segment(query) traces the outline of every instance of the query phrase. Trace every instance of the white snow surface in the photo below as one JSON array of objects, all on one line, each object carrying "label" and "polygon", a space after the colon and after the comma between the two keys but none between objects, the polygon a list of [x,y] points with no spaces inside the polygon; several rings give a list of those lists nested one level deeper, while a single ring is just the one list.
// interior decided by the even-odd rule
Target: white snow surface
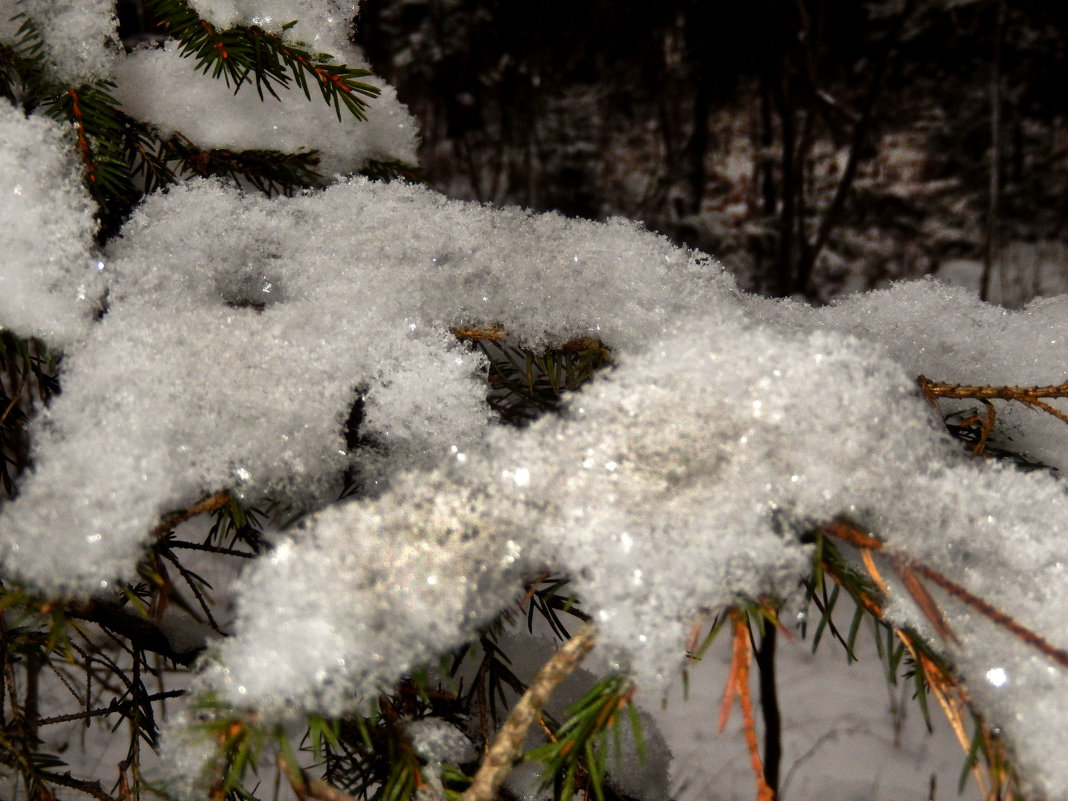
[{"label": "white snow surface", "polygon": [[[191,0],[190,4],[201,17],[224,29],[238,25],[255,25],[267,31],[283,35],[291,41],[310,45],[315,51],[338,55],[347,51],[352,22],[357,13],[357,4],[343,0]],[[298,23],[287,30],[282,29],[293,20]]]},{"label": "white snow surface", "polygon": [[[744,295],[716,262],[621,220],[595,223],[453,201],[419,187],[342,179],[322,192],[270,200],[209,181],[194,181],[148,198],[101,257],[93,252],[90,208],[59,126],[0,104],[1,326],[63,346],[63,393],[32,425],[34,470],[21,478],[19,497],[0,510],[0,554],[6,572],[53,594],[88,595],[133,571],[159,516],[225,487],[253,501],[274,493],[309,509],[329,503],[345,468],[357,468],[370,498],[327,507],[294,530],[272,534],[277,546],[242,575],[235,635],[217,643],[197,678],[198,689],[277,718],[308,709],[337,714],[467,638],[513,602],[524,577],[549,569],[567,574],[599,629],[599,651],[654,695],[676,676],[694,620],[744,597],[792,594],[812,557],[799,532],[843,514],[881,536],[890,548],[930,565],[1061,648],[1068,645],[1068,499],[1059,477],[969,458],[916,390],[915,377],[976,384],[1059,384],[1068,377],[1068,296],[1044,299],[1012,313],[930,280],[848,298],[826,309]],[[370,158],[408,158],[414,151],[414,125],[389,94],[380,117],[352,139],[306,113],[307,101],[263,105],[282,114],[195,128],[195,117],[245,118],[242,95],[215,95],[173,66],[174,50],[141,51],[113,65],[111,4],[32,1],[16,5],[39,21],[58,74],[81,79],[115,73],[127,109],[212,147],[321,147],[333,170],[348,171]],[[942,643],[904,592],[895,591],[891,617],[924,633],[956,666],[989,721],[1006,736],[1036,796],[1068,800],[1068,672],[1031,645],[932,587],[958,637]],[[611,347],[616,365],[572,397],[565,412],[521,431],[490,425],[481,362],[449,329],[494,324],[535,349],[594,335]],[[313,0],[298,5],[201,0],[196,7],[220,24],[304,22],[289,34],[346,58],[349,5]],[[1000,404],[1001,438],[1007,447],[1062,470],[1068,468],[1068,425],[1037,411]],[[364,399],[363,433],[381,444],[377,452],[348,452],[344,423],[358,396]],[[178,733],[172,766],[192,778],[205,749]],[[92,310],[106,287],[109,312],[96,322]],[[151,106],[142,95],[168,95],[170,105]],[[296,119],[323,130],[302,138]],[[146,91],[164,73],[170,83]]]},{"label": "white snow surface", "polygon": [[34,336],[58,347],[74,340],[87,331],[102,287],[93,250],[93,237],[96,227],[92,214],[92,203],[82,183],[63,126],[43,116],[28,117],[5,100],[0,102],[0,228],[0,326],[25,337]]},{"label": "white snow surface", "polygon": [[[366,394],[365,429],[386,444],[391,460],[365,468],[384,491],[377,498],[330,507],[287,535],[241,579],[236,635],[220,642],[197,684],[236,705],[279,715],[300,708],[337,713],[464,640],[512,602],[524,576],[546,567],[566,573],[600,627],[600,651],[654,693],[668,686],[680,667],[686,634],[700,613],[765,593],[788,597],[808,570],[810,555],[797,532],[844,513],[900,549],[942,571],[1055,643],[1068,642],[1063,555],[1068,503],[1059,480],[970,459],[946,434],[913,383],[917,372],[948,380],[1058,382],[1040,364],[1065,364],[1060,298],[1008,313],[932,282],[902,285],[821,310],[741,295],[719,265],[623,221],[600,224],[447,200],[422,188],[359,179],[296,198],[270,200],[201,180],[149,198],[107,252],[111,310],[65,358],[64,393],[36,429],[36,470],[0,518],[6,568],[52,592],[88,592],[130,571],[156,518],[223,486],[257,497],[270,490],[312,505],[328,497],[350,456],[341,429],[358,387]],[[961,643],[941,644],[1014,747],[1036,788],[1050,797],[1068,797],[1068,769],[1063,758],[1065,671],[1032,648],[943,598]],[[567,412],[520,431],[488,426],[478,360],[454,342],[450,327],[502,323],[521,341],[539,347],[594,333],[614,348],[617,365],[571,399]],[[924,618],[902,596],[891,609],[897,621],[927,630]],[[1055,428],[1033,444],[1063,455],[1064,432]],[[1024,440],[1039,414],[1018,416]]]},{"label": "white snow surface", "polygon": [[[321,160],[318,171],[327,176],[358,171],[372,160],[417,163],[417,125],[404,106],[397,100],[395,90],[371,75],[361,80],[381,88],[380,96],[367,99],[366,120],[357,120],[342,106],[340,120],[333,107],[324,102],[318,87],[310,86],[310,99],[294,83],[287,87],[275,86],[277,99],[265,90],[261,100],[252,81],[247,82],[235,93],[234,88],[197,70],[194,59],[180,57],[178,44],[172,40],[160,48],[137,49],[115,66],[116,87],[112,93],[129,115],[155,125],[166,137],[177,132],[206,149],[270,149],[285,152],[316,149]],[[364,66],[354,48],[346,53],[345,63],[352,67]]]},{"label": "white snow surface", "polygon": [[113,0],[0,0],[0,40],[7,42],[13,41],[21,23],[27,17],[35,23],[44,43],[49,69],[58,80],[73,86],[108,77],[112,65],[121,51]]}]

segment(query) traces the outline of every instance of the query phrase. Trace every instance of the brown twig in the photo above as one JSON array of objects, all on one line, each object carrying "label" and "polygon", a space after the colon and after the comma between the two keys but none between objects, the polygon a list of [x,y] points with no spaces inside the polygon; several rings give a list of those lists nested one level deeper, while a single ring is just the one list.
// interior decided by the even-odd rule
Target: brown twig
[{"label": "brown twig", "polygon": [[1043,637],[935,569],[909,556],[891,550],[880,540],[847,520],[837,519],[821,527],[824,534],[846,542],[862,550],[867,549],[881,553],[889,559],[891,565],[902,580],[905,586],[942,638],[953,638],[953,634],[933,599],[919,581],[917,576],[925,578],[973,610],[1009,632],[1064,667],[1068,668],[1068,650],[1057,647]]},{"label": "brown twig", "polygon": [[743,726],[751,763],[756,780],[758,801],[772,801],[775,795],[766,782],[764,770],[759,751],[749,685],[749,668],[751,653],[751,645],[749,628],[746,616],[735,607],[731,612],[734,631],[732,660],[720,714],[719,725],[721,733],[727,723],[734,696],[738,697],[743,717]]},{"label": "brown twig", "polygon": [[980,455],[984,453],[985,445],[993,426],[996,415],[996,410],[990,401],[994,399],[1019,402],[1040,410],[1068,424],[1068,414],[1050,404],[1045,399],[1059,399],[1068,398],[1068,380],[1060,385],[1038,386],[1000,386],[951,384],[934,382],[921,375],[916,379],[921,392],[931,405],[937,409],[937,401],[942,398],[951,399],[976,399],[988,407],[983,423],[980,437],[973,449],[973,454]]},{"label": "brown twig", "polygon": [[450,330],[453,336],[462,341],[483,341],[500,342],[507,338],[508,334],[507,330],[500,326],[458,326]]},{"label": "brown twig", "polygon": [[317,801],[359,801],[359,800],[324,780],[307,776],[305,772],[296,765],[292,765],[282,752],[278,753],[277,759],[279,767],[291,786],[294,792],[301,801],[308,798],[317,799]]},{"label": "brown twig", "polygon": [[1039,386],[1004,386],[949,384],[934,382],[921,375],[916,379],[924,396],[932,401],[941,398],[964,398],[1013,400],[1026,403],[1031,403],[1038,398],[1068,398],[1068,381],[1059,385]]},{"label": "brown twig", "polygon": [[[883,597],[868,592],[852,593],[855,601],[880,620],[884,620],[885,600],[891,593],[879,573],[872,554],[877,551],[885,557],[897,558],[896,570],[900,570],[906,562],[912,573],[912,580],[918,583],[917,573],[960,599],[962,594],[969,596],[972,608],[987,607],[986,617],[1004,616],[1003,624],[1027,642],[1033,634],[993,607],[947,579],[940,573],[915,560],[907,560],[888,551],[883,542],[848,521],[835,520],[823,527],[823,532],[857,547],[865,565]],[[926,681],[928,687],[943,711],[963,749],[968,753],[973,745],[964,728],[963,715],[968,701],[966,690],[952,675],[947,667],[938,663],[912,633],[894,627],[894,632],[904,644]],[[982,798],[992,801],[1007,797],[1002,791],[1015,783],[1014,773],[1004,760],[1004,746],[993,737],[977,713],[972,712],[985,745],[985,774],[977,762],[972,767]],[[823,568],[839,585],[844,584],[825,560]],[[1044,647],[1059,651],[1042,640]],[[934,608],[933,598],[929,605]]]},{"label": "brown twig", "polygon": [[463,794],[461,801],[494,801],[499,789],[512,770],[529,727],[538,719],[541,710],[559,684],[574,671],[594,644],[595,628],[587,623],[539,669],[528,688],[510,712],[469,787]]},{"label": "brown twig", "polygon": [[152,538],[158,538],[166,534],[177,525],[201,514],[214,511],[227,504],[231,498],[230,493],[224,490],[216,493],[186,509],[166,515],[152,531]]}]

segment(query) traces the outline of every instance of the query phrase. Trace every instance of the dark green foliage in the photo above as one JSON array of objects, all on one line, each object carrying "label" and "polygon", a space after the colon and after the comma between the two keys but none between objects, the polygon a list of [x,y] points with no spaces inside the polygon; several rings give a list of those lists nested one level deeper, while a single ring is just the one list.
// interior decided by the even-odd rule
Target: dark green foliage
[{"label": "dark green foliage", "polygon": [[[52,117],[72,125],[72,145],[83,165],[86,184],[98,205],[102,240],[115,234],[141,195],[190,176],[220,176],[269,194],[287,194],[322,184],[316,150],[287,153],[271,150],[202,149],[179,132],[164,136],[158,130],[124,113],[111,93],[114,85],[104,80],[78,86],[66,86],[48,73],[43,62],[43,43],[33,20],[24,17],[15,42],[0,44],[0,94],[29,112],[40,107]],[[366,119],[367,100],[378,96],[379,88],[362,80],[370,72],[337,63],[328,55],[314,52],[253,25],[220,30],[201,18],[183,0],[151,0],[161,29],[180,41],[182,55],[195,58],[197,67],[240,91],[245,85],[254,85],[261,98],[295,86],[311,101],[313,87],[342,119],[342,111],[357,120]],[[374,160],[363,168],[367,176],[384,179],[413,174],[405,165]]]},{"label": "dark green foliage", "polygon": [[527,424],[542,414],[559,409],[566,392],[575,390],[595,375],[597,371],[612,364],[610,352],[598,340],[582,340],[567,344],[560,348],[548,349],[539,353],[502,342],[476,338],[475,345],[487,356],[490,365],[488,377],[491,389],[488,395],[488,403],[500,416],[503,421],[515,425]]},{"label": "dark green foliage", "polygon": [[29,464],[29,441],[26,428],[33,412],[41,406],[47,404],[51,397],[59,392],[58,376],[59,356],[37,339],[23,339],[6,330],[0,330],[0,504],[16,494],[16,478]]},{"label": "dark green foliage", "polygon": [[616,796],[606,794],[605,777],[612,764],[609,736],[612,732],[616,758],[620,753],[619,725],[630,725],[639,748],[643,741],[640,721],[630,699],[635,689],[628,677],[622,674],[610,674],[598,682],[567,710],[565,722],[553,728],[553,740],[527,754],[526,759],[543,763],[545,767],[545,787],[552,787],[555,801],[568,801],[580,790],[599,801]]},{"label": "dark green foliage", "polygon": [[267,548],[267,543],[263,536],[263,519],[266,515],[262,512],[247,505],[232,495],[228,501],[215,512],[213,522],[204,545],[234,549],[239,544],[258,554]]},{"label": "dark green foliage", "polygon": [[317,150],[305,150],[289,153],[273,150],[250,150],[202,149],[178,133],[166,139],[155,137],[151,129],[131,123],[126,136],[133,137],[132,150],[136,155],[132,163],[134,175],[142,179],[145,193],[188,176],[225,176],[240,185],[251,186],[267,195],[290,194],[296,189],[316,187],[320,184],[322,177],[317,170],[320,161]]}]

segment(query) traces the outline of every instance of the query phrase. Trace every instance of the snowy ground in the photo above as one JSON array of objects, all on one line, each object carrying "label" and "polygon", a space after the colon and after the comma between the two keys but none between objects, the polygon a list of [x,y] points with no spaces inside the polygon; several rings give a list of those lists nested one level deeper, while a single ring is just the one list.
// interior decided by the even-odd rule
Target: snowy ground
[{"label": "snowy ground", "polygon": [[[900,684],[890,692],[885,681],[882,666],[871,639],[862,635],[858,662],[848,665],[842,647],[825,637],[814,655],[809,641],[779,641],[778,680],[784,735],[780,801],[903,801],[975,799],[980,796],[971,777],[960,796],[956,790],[965,755],[933,700],[931,714],[934,733],[928,735],[919,707],[911,701],[911,688]],[[653,711],[673,751],[672,794],[677,801],[732,801],[755,798],[755,788],[737,706],[725,733],[716,732],[722,693],[730,661],[730,644],[726,639],[713,645],[703,662],[691,672],[690,697],[685,701],[676,690],[665,709]]]}]

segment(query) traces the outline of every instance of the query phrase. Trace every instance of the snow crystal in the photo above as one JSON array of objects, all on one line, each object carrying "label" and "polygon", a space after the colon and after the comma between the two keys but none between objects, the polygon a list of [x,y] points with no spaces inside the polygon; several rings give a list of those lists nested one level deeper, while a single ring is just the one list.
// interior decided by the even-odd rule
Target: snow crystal
[{"label": "snow crystal", "polygon": [[[683,662],[685,636],[702,613],[764,594],[787,597],[808,572],[810,555],[796,533],[838,515],[847,515],[905,553],[968,584],[971,590],[1057,643],[1068,641],[1068,628],[1057,602],[1068,595],[1062,552],[1068,497],[1056,479],[971,460],[951,441],[901,365],[889,360],[882,345],[821,328],[788,336],[728,315],[685,317],[642,348],[620,354],[617,368],[573,397],[567,415],[541,420],[522,433],[496,429],[484,449],[448,471],[409,477],[404,492],[333,509],[310,521],[283,561],[299,560],[300,572],[280,571],[270,559],[252,568],[247,579],[254,592],[221,654],[221,666],[207,686],[215,690],[243,687],[269,709],[281,703],[322,704],[327,687],[348,690],[340,697],[352,699],[449,643],[460,642],[470,621],[485,621],[510,598],[507,580],[547,567],[573,577],[571,588],[599,625],[599,650],[649,691],[666,686]],[[891,620],[924,633],[951,659],[983,708],[1014,744],[1020,763],[1041,789],[1068,787],[1068,776],[1054,746],[1068,730],[1055,711],[1068,688],[1063,668],[948,597],[944,605],[961,644],[943,643],[900,589],[889,612]],[[454,537],[467,530],[505,546],[475,548],[475,560],[450,575],[482,578],[496,569],[500,582],[474,606],[440,611],[440,562],[430,558],[396,561],[394,518],[413,520],[420,543]],[[346,587],[370,583],[363,575],[381,560],[388,566],[389,582],[435,599],[408,604],[403,615],[392,614],[388,640],[376,633],[383,579],[370,582],[376,601],[349,595],[335,608],[335,576]],[[330,653],[344,653],[345,665],[332,667],[324,686],[321,659],[295,665],[314,644],[299,640],[279,665],[276,622],[288,606]],[[993,668],[1012,678],[999,688],[986,679]],[[381,655],[397,639],[407,644],[404,654]],[[354,552],[366,556],[355,574],[349,564]]]},{"label": "snow crystal", "polygon": [[7,102],[0,100],[0,192],[5,197],[0,206],[0,317],[0,326],[25,337],[36,336],[57,347],[71,342],[87,330],[102,288],[99,274],[102,263],[93,255],[93,236],[96,226],[92,216],[92,204],[82,182],[80,170],[65,139],[62,125],[40,116],[28,117]]},{"label": "snow crystal", "polygon": [[[981,302],[974,293],[929,280],[897,284],[888,289],[843,297],[827,308],[811,309],[799,303],[751,298],[746,302],[759,321],[793,332],[808,330],[815,326],[846,332],[879,344],[889,359],[906,366],[912,377],[921,375],[940,383],[1036,386],[1056,385],[1068,380],[1068,297],[1038,299],[1022,310],[1011,311]],[[1019,404],[996,402],[1001,443],[1009,450],[1058,469],[1068,470],[1068,426],[1055,418]],[[982,414],[986,411],[975,401],[944,401],[939,408],[946,414],[957,409]],[[1067,402],[1053,399],[1051,404],[1068,413]]]},{"label": "snow crystal", "polygon": [[112,0],[7,0],[0,11],[0,37],[11,42],[23,18],[13,18],[17,14],[23,14],[35,23],[44,43],[47,67],[58,80],[73,86],[108,77],[113,62],[119,51],[116,19]]},{"label": "snow crystal", "polygon": [[[897,550],[942,572],[1058,646],[1068,643],[1067,496],[1059,479],[970,459],[946,433],[939,414],[969,409],[962,400],[932,410],[916,389],[916,375],[953,383],[1060,384],[1068,358],[1068,298],[1050,298],[1011,313],[929,280],[847,298],[826,309],[744,296],[717,264],[620,219],[600,224],[452,201],[419,187],[348,179],[316,194],[270,200],[199,180],[147,198],[100,260],[93,255],[90,205],[57,125],[0,105],[1,325],[65,346],[63,393],[32,425],[34,470],[20,478],[19,497],[0,512],[0,549],[6,570],[52,593],[88,593],[131,572],[159,516],[224,487],[253,500],[273,491],[309,509],[334,497],[343,470],[358,468],[371,497],[313,514],[242,575],[235,631],[204,660],[197,685],[233,705],[279,716],[310,708],[337,715],[463,641],[513,603],[525,579],[547,568],[569,576],[584,609],[598,622],[600,654],[655,693],[676,676],[694,622],[740,599],[791,595],[812,556],[799,535],[822,521],[846,514]],[[129,112],[209,148],[321,149],[324,172],[352,172],[371,159],[414,161],[414,125],[389,88],[370,107],[370,121],[337,120],[329,106],[290,92],[262,103],[251,86],[238,94],[180,64],[173,44],[134,53],[116,66],[117,95]],[[905,591],[892,582],[891,620],[919,631],[954,664],[989,721],[1003,732],[1039,796],[1068,799],[1064,667],[946,592],[938,596],[958,640],[943,643]],[[488,325],[504,326],[516,342],[536,349],[594,336],[612,348],[614,368],[571,397],[566,412],[519,431],[488,426],[482,359],[456,341],[454,329]],[[111,4],[32,1],[19,6],[37,20],[62,77],[101,77],[113,69]],[[357,65],[348,37],[352,5],[324,0],[288,3],[199,0],[195,7],[219,25],[255,24],[277,32],[294,17],[301,23],[287,34]],[[999,436],[1037,461],[1068,470],[1068,429],[1049,414],[1002,402]],[[375,446],[350,452],[343,429],[356,400],[362,404],[362,435]],[[89,322],[106,282],[108,315]]]},{"label": "snow crystal", "polygon": [[396,97],[395,90],[372,76],[364,80],[382,88],[378,98],[368,98],[367,120],[359,121],[343,109],[340,121],[332,105],[326,103],[313,85],[310,99],[297,87],[274,86],[279,99],[265,91],[262,101],[251,82],[236,92],[223,81],[197,71],[193,58],[180,58],[178,43],[171,41],[161,48],[136,50],[115,67],[116,88],[112,92],[128,114],[155,125],[166,137],[177,131],[201,147],[232,150],[271,149],[286,152],[316,149],[322,161],[318,169],[323,175],[357,172],[371,160],[416,163],[416,123]]},{"label": "snow crystal", "polygon": [[[343,53],[346,49],[357,11],[357,4],[344,0],[191,0],[191,6],[204,18],[222,29],[239,25],[255,25],[269,32],[282,34],[292,41],[309,45],[314,51],[335,54]],[[298,23],[288,30],[283,30],[284,26],[294,21]]]},{"label": "snow crystal", "polygon": [[413,749],[421,758],[429,762],[446,762],[457,764],[473,760],[475,756],[475,750],[472,742],[455,726],[440,718],[424,718],[407,722],[405,730],[410,739]]},{"label": "snow crystal", "polygon": [[[239,607],[242,636],[223,641],[199,681],[236,706],[255,706],[277,714],[293,703],[339,715],[361,698],[384,689],[398,677],[469,639],[510,600],[521,577],[515,523],[507,514],[496,517],[483,507],[481,492],[444,492],[452,486],[446,475],[430,475],[403,480],[392,492],[361,508],[334,507],[319,514],[313,527],[286,539],[241,580]],[[263,647],[269,638],[275,644],[268,650]]]},{"label": "snow crystal", "polygon": [[[156,518],[222,486],[257,495],[273,490],[311,506],[325,497],[351,458],[341,432],[359,387],[364,393],[364,433],[387,449],[391,471],[434,461],[451,446],[465,447],[482,437],[488,419],[477,357],[455,342],[450,326],[506,321],[522,340],[557,343],[588,334],[591,325],[623,344],[654,334],[671,310],[713,295],[700,276],[717,276],[666,242],[628,223],[595,224],[453,202],[421,188],[356,180],[310,196],[270,200],[203,180],[149,198],[109,249],[110,309],[83,348],[66,355],[63,391],[34,439],[36,472],[22,483],[21,496],[2,515],[7,567],[53,591],[87,591],[128,571]],[[384,479],[368,461],[369,481]]]},{"label": "snow crystal", "polygon": [[[571,416],[544,419],[523,433],[496,431],[487,455],[470,457],[453,475],[458,490],[472,497],[465,509],[470,527],[487,517],[509,514],[516,520],[508,537],[520,546],[526,570],[534,572],[544,564],[575,577],[575,589],[600,626],[601,645],[651,689],[669,682],[680,664],[685,636],[702,610],[723,608],[743,597],[792,593],[810,558],[805,548],[782,531],[796,520],[825,520],[874,494],[893,496],[895,472],[868,486],[861,481],[876,441],[900,463],[920,471],[931,454],[953,458],[957,453],[937,436],[928,408],[910,393],[906,377],[847,337],[819,334],[796,342],[743,324],[698,318],[650,345],[645,354],[621,358],[617,370],[575,397]],[[263,654],[277,642],[243,634],[246,626],[267,632],[278,610],[263,611],[253,602],[230,643],[240,654]],[[292,589],[273,573],[264,583],[288,605],[317,585],[304,575]],[[303,685],[314,693],[315,674],[298,675],[280,674],[271,695]],[[329,515],[347,515],[349,530],[378,515],[356,505]],[[842,390],[814,408],[805,390],[815,384]],[[326,577],[338,574],[328,548],[309,560]],[[392,633],[412,645],[422,640],[424,622]],[[241,672],[237,682],[264,681],[260,655],[256,668]],[[424,564],[412,563],[415,575],[396,579],[415,584],[430,576]],[[862,437],[844,435],[855,426],[851,413],[869,422]],[[321,581],[314,606],[328,604],[331,590]],[[348,659],[346,670],[358,674],[373,667]],[[878,413],[893,402],[900,411]]]}]

